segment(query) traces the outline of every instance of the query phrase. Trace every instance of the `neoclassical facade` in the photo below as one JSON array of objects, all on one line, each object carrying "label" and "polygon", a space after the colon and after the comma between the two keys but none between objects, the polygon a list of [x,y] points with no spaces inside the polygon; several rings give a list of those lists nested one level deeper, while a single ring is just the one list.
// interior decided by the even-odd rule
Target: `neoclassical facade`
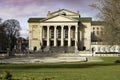
[{"label": "neoclassical facade", "polygon": [[91,47],[94,41],[95,42],[100,41],[100,39],[98,37],[103,33],[102,31],[103,29],[102,22],[98,21],[92,21],[92,18],[88,17],[81,17],[79,11],[75,12],[70,11],[65,9],[60,9],[60,10],[53,12],[48,11],[47,16],[46,18],[29,18],[28,22],[29,26],[29,49],[31,50],[35,50],[40,51],[38,50],[47,51],[53,51],[58,52],[56,51],[63,52],[74,52],[76,50],[91,50]]}]

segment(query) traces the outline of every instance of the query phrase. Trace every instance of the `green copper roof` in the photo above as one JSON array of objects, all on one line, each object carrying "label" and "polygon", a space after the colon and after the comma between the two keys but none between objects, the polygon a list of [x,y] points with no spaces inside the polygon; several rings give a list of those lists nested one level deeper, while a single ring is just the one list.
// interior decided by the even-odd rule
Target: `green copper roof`
[{"label": "green copper roof", "polygon": [[80,18],[74,18],[81,21],[82,22],[91,22],[91,25],[103,25],[104,23],[104,21],[92,21],[92,18],[90,17],[84,17]]},{"label": "green copper roof", "polygon": [[104,23],[104,21],[92,21],[91,25],[103,25]]},{"label": "green copper roof", "polygon": [[83,17],[79,18],[74,18],[83,22],[91,22],[92,20],[92,18],[90,17]]},{"label": "green copper roof", "polygon": [[28,22],[30,23],[31,22],[41,22],[39,21],[46,18],[29,18]]},{"label": "green copper roof", "polygon": [[[92,18],[90,17],[83,17],[79,18],[73,18],[79,20],[82,22],[91,22],[91,25],[103,25],[104,22],[102,21],[92,21]],[[28,22],[31,23],[31,22],[34,23],[41,22],[39,21],[46,18],[29,18]]]}]

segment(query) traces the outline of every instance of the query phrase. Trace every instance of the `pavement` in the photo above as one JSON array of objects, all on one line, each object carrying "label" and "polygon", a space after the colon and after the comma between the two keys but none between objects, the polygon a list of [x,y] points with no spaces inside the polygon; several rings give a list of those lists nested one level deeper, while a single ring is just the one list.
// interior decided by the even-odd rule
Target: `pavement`
[{"label": "pavement", "polygon": [[96,57],[43,57],[39,58],[31,57],[19,57],[21,58],[17,57],[13,57],[15,58],[8,58],[0,59],[0,63],[52,63],[65,62],[87,62],[85,61],[90,62],[97,62],[102,61],[100,58]]},{"label": "pavement", "polygon": [[58,58],[50,57],[46,57],[42,58],[44,57],[40,58],[26,57],[28,58],[14,58],[2,59],[1,58],[0,63],[52,63],[65,62],[81,62],[86,61],[86,57],[56,57]]}]

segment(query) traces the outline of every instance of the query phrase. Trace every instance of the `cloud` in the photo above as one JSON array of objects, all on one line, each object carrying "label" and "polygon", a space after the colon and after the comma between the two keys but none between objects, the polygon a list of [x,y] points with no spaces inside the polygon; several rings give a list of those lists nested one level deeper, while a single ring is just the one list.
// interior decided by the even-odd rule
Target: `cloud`
[{"label": "cloud", "polygon": [[[27,29],[27,21],[29,17],[46,17],[47,13],[47,11],[51,11],[51,12],[55,11],[59,9],[63,9],[64,8],[72,11],[76,11],[79,10],[81,15],[84,16],[95,16],[92,14],[96,13],[94,11],[90,10],[90,8],[91,7],[87,6],[93,2],[97,1],[99,0],[0,0],[0,18],[6,19],[13,18],[20,20],[21,26],[22,24],[22,29],[25,28],[23,29]],[[20,34],[24,36],[25,34],[26,36],[25,30],[23,30],[19,33],[22,33]]]},{"label": "cloud", "polygon": [[20,36],[26,38],[28,37],[28,33],[27,29],[25,30],[26,29],[22,30],[24,29],[20,30]]},{"label": "cloud", "polygon": [[33,4],[30,5],[28,5],[24,7],[16,7],[10,6],[12,7],[6,6],[0,7],[1,13],[0,11],[0,16],[3,18],[16,18],[20,17],[33,16],[40,16],[44,15],[42,16],[46,15],[44,13],[48,14],[45,12],[49,10],[47,7],[41,6],[41,7],[37,5]]},{"label": "cloud", "polygon": [[51,10],[49,11],[61,8],[66,8],[74,11],[75,10],[81,10],[79,9],[83,10],[86,9],[84,10],[88,9],[88,4],[93,1],[96,1],[94,0],[1,0],[0,7],[1,5],[0,10],[1,10],[0,15],[3,18],[15,18],[22,17],[37,16],[46,16],[47,12],[47,11]]},{"label": "cloud", "polygon": [[40,1],[38,0],[1,0],[1,3],[6,4],[13,4],[11,5],[17,4],[21,4],[32,3],[36,1]]}]

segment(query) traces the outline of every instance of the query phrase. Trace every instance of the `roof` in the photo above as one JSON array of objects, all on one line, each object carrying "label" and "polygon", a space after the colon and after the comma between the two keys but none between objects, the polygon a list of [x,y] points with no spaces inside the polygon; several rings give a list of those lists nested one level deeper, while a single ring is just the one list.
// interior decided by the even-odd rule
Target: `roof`
[{"label": "roof", "polygon": [[31,22],[36,22],[34,23],[39,22],[43,19],[46,19],[44,18],[29,18],[28,20],[29,24]]},{"label": "roof", "polygon": [[[104,23],[104,21],[92,21],[92,18],[90,17],[82,17],[80,18],[75,18],[73,19],[80,20],[82,22],[91,22],[91,25],[103,25]],[[46,18],[29,18],[28,22],[31,23],[35,23],[46,20]],[[57,14],[57,16],[58,16],[58,15]]]},{"label": "roof", "polygon": [[83,17],[79,18],[74,18],[83,22],[91,22],[92,20],[92,18],[90,17]]},{"label": "roof", "polygon": [[103,25],[104,23],[104,21],[92,21],[91,25]]}]

